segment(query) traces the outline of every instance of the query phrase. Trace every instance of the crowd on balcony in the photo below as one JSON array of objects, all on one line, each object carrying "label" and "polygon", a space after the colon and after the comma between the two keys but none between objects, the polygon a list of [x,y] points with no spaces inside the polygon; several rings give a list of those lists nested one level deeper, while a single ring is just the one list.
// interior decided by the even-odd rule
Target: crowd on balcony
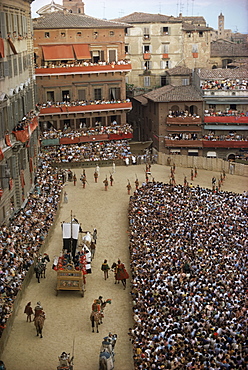
[{"label": "crowd on balcony", "polygon": [[29,112],[22,118],[22,120],[18,122],[18,123],[13,129],[13,131],[22,131],[26,129],[32,121],[33,118],[36,117],[37,113],[33,110]]},{"label": "crowd on balcony", "polygon": [[233,79],[225,78],[227,79],[217,80],[209,80],[201,81],[200,85],[201,89],[220,90],[236,90],[234,89],[240,90],[244,90],[248,89],[248,79]]},{"label": "crowd on balcony", "polygon": [[97,121],[95,122],[94,127],[88,128],[87,129],[86,124],[80,123],[80,127],[79,130],[73,130],[65,124],[63,130],[57,130],[54,128],[48,131],[43,131],[40,136],[41,140],[46,139],[64,138],[68,138],[72,139],[76,137],[85,136],[99,135],[106,134],[108,135],[113,134],[121,135],[123,134],[132,133],[133,131],[132,127],[129,124],[119,125],[117,123],[115,119],[110,126],[103,126]]},{"label": "crowd on balcony", "polygon": [[184,133],[174,133],[166,135],[165,138],[167,140],[201,140],[198,138],[198,134],[194,133],[188,133],[182,132]]},{"label": "crowd on balcony", "polygon": [[228,108],[224,111],[218,110],[211,108],[204,110],[204,116],[220,116],[218,117],[225,116],[229,116],[242,117],[246,117],[248,116],[248,112],[244,112],[237,110],[230,109]]},{"label": "crowd on balcony", "polygon": [[16,214],[12,216],[9,225],[2,225],[0,228],[0,336],[1,336],[8,319],[12,314],[13,306],[18,291],[22,289],[22,283],[30,267],[34,262],[39,253],[39,249],[44,241],[51,225],[53,224],[60,199],[60,195],[63,184],[66,171],[56,171],[50,168],[48,162],[41,156],[40,161],[40,165],[37,170],[34,190],[30,194],[24,207]]},{"label": "crowd on balcony", "polygon": [[248,139],[247,135],[243,135],[234,131],[225,135],[224,134],[218,135],[214,132],[213,131],[209,131],[209,133],[204,135],[202,139],[204,140],[219,141],[247,141]]},{"label": "crowd on balcony", "polygon": [[192,117],[192,119],[196,118],[200,118],[200,116],[195,113],[191,114],[188,110],[183,110],[179,111],[169,110],[168,117],[171,118],[180,117],[184,118],[188,117]]},{"label": "crowd on balcony", "polygon": [[202,140],[221,141],[247,141],[248,139],[247,135],[245,135],[235,132],[237,131],[230,132],[227,134],[221,134],[217,135],[214,131],[209,131],[207,134],[201,135],[194,133],[184,133],[186,132],[180,133],[173,133],[165,136],[164,138],[167,140]]},{"label": "crowd on balcony", "polygon": [[131,102],[129,98],[123,100],[117,99],[107,100],[103,99],[95,100],[72,100],[71,101],[70,96],[67,96],[65,100],[60,102],[58,101],[56,102],[48,101],[45,103],[37,103],[36,107],[38,111],[43,108],[47,108],[56,107],[54,108],[61,107],[67,107],[92,105],[107,104],[115,104]]},{"label": "crowd on balcony", "polygon": [[78,144],[60,145],[59,147],[55,146],[51,146],[45,147],[44,152],[46,152],[50,160],[60,163],[73,162],[112,160],[117,160],[122,159],[123,161],[126,157],[130,157],[132,155],[128,141],[129,140],[117,140],[113,141],[91,142]]},{"label": "crowd on balcony", "polygon": [[98,66],[102,66],[109,65],[114,67],[116,65],[126,65],[131,64],[131,61],[124,59],[121,60],[109,62],[103,61],[98,61],[98,63],[91,62],[90,60],[86,60],[82,61],[77,60],[70,62],[69,61],[67,62],[59,61],[55,63],[53,62],[46,62],[44,66],[38,67],[36,64],[36,68],[56,68],[63,67],[61,68],[75,67],[79,67]]},{"label": "crowd on balcony", "polygon": [[247,216],[243,210],[248,206],[247,194],[240,195],[230,192],[215,192],[206,188],[184,186],[172,186],[161,183],[148,183],[139,188],[130,199],[129,213],[130,231],[130,245],[132,280],[133,319],[135,323],[129,334],[133,345],[135,370],[146,369],[199,369],[233,369],[237,370],[246,369],[248,364],[247,349],[247,303],[246,299],[247,289],[248,271],[246,266],[248,241],[247,228]]}]

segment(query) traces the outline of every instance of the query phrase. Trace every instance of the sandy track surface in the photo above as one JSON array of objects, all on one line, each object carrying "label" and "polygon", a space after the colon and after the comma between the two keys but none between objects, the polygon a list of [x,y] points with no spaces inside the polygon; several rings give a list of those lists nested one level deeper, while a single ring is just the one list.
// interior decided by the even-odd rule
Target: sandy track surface
[{"label": "sandy track surface", "polygon": [[[132,326],[132,304],[130,294],[130,280],[128,280],[127,289],[123,290],[121,284],[114,284],[113,272],[105,282],[100,268],[105,257],[110,264],[120,258],[125,264],[129,273],[128,225],[127,217],[129,197],[126,186],[129,179],[132,185],[131,194],[135,189],[134,181],[137,176],[141,185],[145,178],[145,165],[124,167],[116,167],[116,171],[113,175],[114,183],[105,192],[103,181],[105,177],[110,175],[112,168],[108,167],[101,168],[98,183],[94,183],[94,168],[86,169],[87,180],[86,189],[82,188],[80,181],[74,186],[72,182],[66,183],[65,188],[69,200],[67,204],[62,203],[57,223],[46,252],[50,255],[51,261],[47,267],[47,277],[38,284],[34,276],[31,281],[20,304],[10,337],[2,357],[8,370],[56,370],[58,363],[58,357],[63,351],[72,353],[74,344],[74,370],[98,370],[98,359],[102,338],[107,335],[109,331],[117,335],[115,370],[133,370],[131,343],[128,336],[128,328]],[[83,299],[79,292],[67,291],[60,291],[56,297],[57,274],[52,269],[52,261],[54,256],[59,255],[62,250],[62,242],[61,221],[70,221],[71,212],[82,225],[82,229],[93,231],[94,226],[98,231],[96,254],[92,264],[92,274],[87,275],[86,290]],[[33,309],[37,301],[41,301],[47,317],[43,332],[44,337],[40,339],[36,335],[34,324],[26,322],[26,316],[23,312],[25,306],[28,301],[32,302]],[[113,303],[106,306],[103,323],[99,328],[99,333],[92,333],[89,317],[93,300],[100,295],[105,299],[111,298]],[[222,190],[233,191],[241,193],[248,189],[248,178],[228,174]],[[211,187],[211,180],[213,176],[219,179],[220,173],[198,170],[198,177],[191,183],[205,187]],[[151,172],[156,181],[168,182],[171,168],[158,165],[152,165]],[[182,184],[185,175],[190,179],[190,168],[176,168],[176,182]],[[82,169],[76,169],[75,172],[79,180]]]}]

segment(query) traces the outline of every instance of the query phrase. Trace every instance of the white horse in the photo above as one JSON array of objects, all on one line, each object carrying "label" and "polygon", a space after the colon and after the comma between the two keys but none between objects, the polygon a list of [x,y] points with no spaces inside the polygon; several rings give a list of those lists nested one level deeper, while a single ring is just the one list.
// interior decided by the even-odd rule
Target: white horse
[{"label": "white horse", "polygon": [[90,248],[92,237],[91,238],[91,234],[88,230],[86,234],[83,238],[82,236],[82,243],[86,245],[86,246]]}]

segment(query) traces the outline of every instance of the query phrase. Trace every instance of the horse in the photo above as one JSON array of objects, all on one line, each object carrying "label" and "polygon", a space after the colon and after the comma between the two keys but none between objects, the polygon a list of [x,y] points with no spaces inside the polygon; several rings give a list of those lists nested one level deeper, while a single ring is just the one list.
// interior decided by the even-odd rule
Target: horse
[{"label": "horse", "polygon": [[50,259],[48,255],[46,254],[45,253],[43,257],[39,256],[38,259],[37,263],[35,265],[34,270],[36,274],[36,278],[38,279],[38,283],[40,283],[40,278],[45,278],[46,266],[47,262],[50,262]]},{"label": "horse", "polygon": [[40,338],[43,338],[42,333],[43,328],[45,319],[45,314],[43,313],[38,316],[34,318],[34,323],[36,328],[37,334],[38,337],[40,334]]},{"label": "horse", "polygon": [[[97,311],[92,310],[90,317],[91,322],[92,326],[92,332],[94,332],[94,328],[96,324],[96,327],[97,333],[99,333],[99,332],[98,328],[101,323],[102,325],[102,319],[104,316],[103,311],[107,304],[107,303],[111,304],[111,299],[107,299],[107,300],[101,303],[97,303],[98,309]],[[99,300],[98,302],[100,302]]]},{"label": "horse", "polygon": [[96,325],[96,330],[98,334],[99,332],[98,328],[101,322],[102,317],[100,316],[102,316],[102,312],[96,312],[92,311],[90,317],[91,322],[92,326],[92,331],[94,334],[94,328]]},{"label": "horse", "polygon": [[126,279],[130,278],[129,277],[129,275],[125,268],[124,264],[119,261],[118,260],[118,264],[114,263],[116,262],[113,263],[111,268],[114,272],[115,278],[115,283],[121,281],[123,286],[123,289],[126,289]]},{"label": "horse", "polygon": [[99,370],[110,370],[114,369],[114,362],[115,360],[114,355],[115,357],[114,349],[117,339],[117,334],[113,334],[109,333],[109,336],[104,338],[101,348],[99,358]]}]

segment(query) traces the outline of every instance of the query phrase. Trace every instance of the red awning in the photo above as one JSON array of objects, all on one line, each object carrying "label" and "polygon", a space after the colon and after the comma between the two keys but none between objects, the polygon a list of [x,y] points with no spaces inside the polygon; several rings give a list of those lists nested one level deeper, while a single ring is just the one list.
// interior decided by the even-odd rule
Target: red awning
[{"label": "red awning", "polygon": [[73,51],[72,45],[47,45],[42,47],[44,59],[44,60],[48,61],[63,60],[73,60],[75,59]]},{"label": "red awning", "polygon": [[5,54],[4,56],[4,43],[3,38],[0,38],[0,58],[4,58]]},{"label": "red awning", "polygon": [[76,57],[77,60],[90,59],[91,59],[91,55],[89,49],[89,45],[87,44],[73,44],[73,46]]}]

